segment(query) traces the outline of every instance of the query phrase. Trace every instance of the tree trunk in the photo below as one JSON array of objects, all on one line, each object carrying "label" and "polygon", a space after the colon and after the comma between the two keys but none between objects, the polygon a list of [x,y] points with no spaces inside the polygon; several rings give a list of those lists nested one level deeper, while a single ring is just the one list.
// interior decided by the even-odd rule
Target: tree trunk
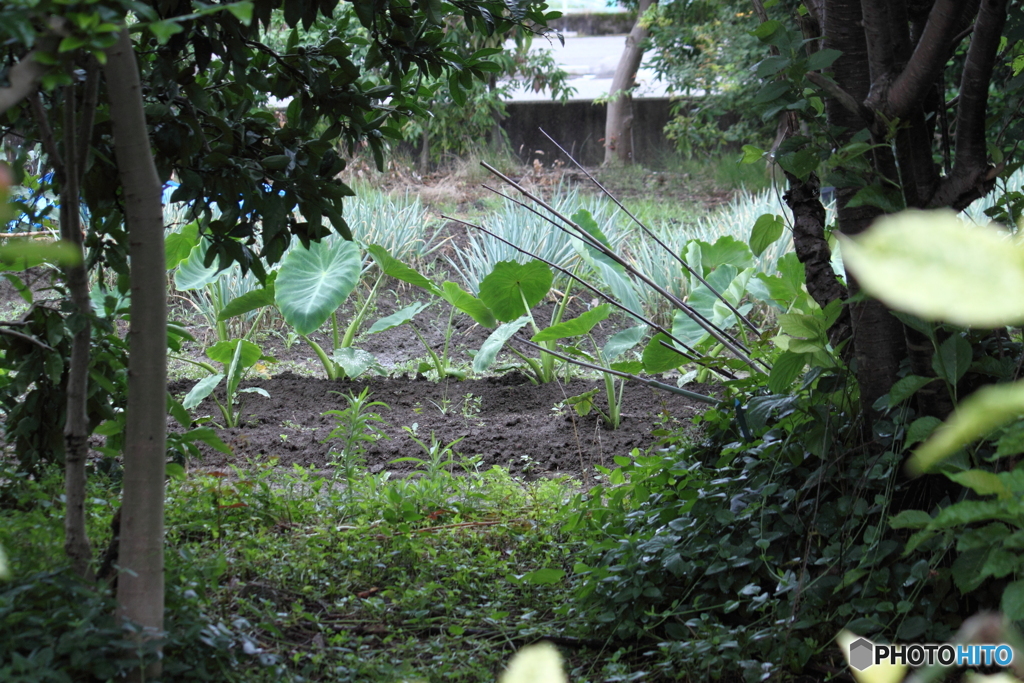
[{"label": "tree trunk", "polygon": [[78,160],[82,150],[76,137],[77,125],[75,87],[67,85],[64,89],[64,116],[62,177],[60,219],[62,239],[75,245],[81,259],[78,264],[65,267],[65,277],[73,311],[67,322],[74,333],[68,374],[64,436],[65,440],[65,487],[66,503],[65,526],[65,550],[76,573],[84,578],[92,580],[91,549],[85,526],[84,505],[86,489],[86,466],[89,432],[87,406],[91,332],[89,284],[82,246],[83,238],[80,222],[79,191],[81,175],[84,165]]},{"label": "tree trunk", "polygon": [[[867,411],[879,397],[887,393],[896,379],[900,363],[906,354],[902,325],[881,302],[873,299],[850,303],[854,353],[862,408]],[[840,50],[842,54],[833,65],[835,82],[859,103],[866,101],[870,88],[870,65],[860,0],[828,0],[824,5],[824,47]],[[853,208],[847,206],[857,188],[836,187],[838,226],[845,235],[856,235],[867,229],[874,219],[882,213],[880,209],[864,206]],[[834,97],[825,101],[828,121],[833,130],[845,130],[838,142],[845,144],[853,133],[864,129],[868,123],[843,106]],[[860,290],[857,281],[847,272],[848,293],[854,297]],[[890,165],[883,161],[875,165],[884,167]]]},{"label": "tree trunk", "polygon": [[[108,52],[105,70],[115,142],[115,151],[124,197],[129,242],[131,299],[130,308],[128,397],[119,564],[124,571],[118,579],[119,614],[145,627],[144,637],[155,637],[162,631],[164,604],[164,483],[166,451],[166,285],[161,188],[151,151],[143,107],[139,71],[127,29]],[[138,670],[136,680],[159,674],[159,663],[146,671]]]},{"label": "tree trunk", "polygon": [[640,0],[636,23],[626,39],[625,46],[613,78],[608,101],[606,119],[604,165],[617,161],[626,164],[634,162],[633,138],[632,134],[633,116],[632,98],[630,91],[635,85],[635,77],[642,61],[644,51],[641,47],[641,42],[648,36],[648,31],[642,24],[644,14],[658,0]]}]

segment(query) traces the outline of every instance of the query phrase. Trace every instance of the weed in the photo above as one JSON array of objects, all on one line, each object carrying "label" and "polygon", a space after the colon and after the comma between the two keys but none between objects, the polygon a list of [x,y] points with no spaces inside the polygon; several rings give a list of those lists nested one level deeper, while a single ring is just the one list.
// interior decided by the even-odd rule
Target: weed
[{"label": "weed", "polygon": [[381,407],[389,409],[386,403],[370,400],[369,388],[365,388],[357,397],[352,394],[344,395],[339,392],[332,392],[343,396],[348,404],[345,409],[326,411],[323,415],[332,416],[337,424],[325,440],[336,440],[339,446],[331,451],[331,457],[338,467],[337,472],[346,483],[346,495],[351,496],[352,484],[357,473],[364,467],[367,444],[373,443],[382,438],[390,438],[377,427],[377,423],[384,423],[383,419],[373,408]]}]

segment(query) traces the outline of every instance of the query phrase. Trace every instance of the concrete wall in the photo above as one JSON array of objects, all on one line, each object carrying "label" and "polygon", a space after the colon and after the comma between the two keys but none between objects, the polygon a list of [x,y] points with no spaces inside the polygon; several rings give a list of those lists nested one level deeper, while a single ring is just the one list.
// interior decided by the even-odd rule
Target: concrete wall
[{"label": "concrete wall", "polygon": [[[553,102],[537,101],[506,104],[508,116],[502,123],[511,143],[512,150],[526,163],[532,163],[533,159],[540,159],[545,166],[549,166],[557,159],[569,162],[540,132],[541,127],[586,167],[600,165],[604,158],[603,140],[605,131],[606,105],[587,101],[573,101],[563,105]],[[641,163],[650,163],[672,148],[672,142],[665,138],[663,130],[670,118],[670,101],[666,98],[635,99],[633,132],[635,160]]]},{"label": "concrete wall", "polygon": [[[627,12],[607,12],[577,13],[567,14],[551,22],[548,27],[561,32],[573,32],[583,36],[611,35],[628,34],[635,23],[636,11]],[[556,3],[552,9],[558,9]]]}]

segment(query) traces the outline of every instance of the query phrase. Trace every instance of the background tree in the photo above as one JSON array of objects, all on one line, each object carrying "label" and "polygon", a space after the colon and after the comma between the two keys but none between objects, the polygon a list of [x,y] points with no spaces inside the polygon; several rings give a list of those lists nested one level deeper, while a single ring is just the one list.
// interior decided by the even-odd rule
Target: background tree
[{"label": "background tree", "polygon": [[647,15],[649,9],[656,4],[657,0],[640,0],[635,24],[626,38],[624,48],[612,80],[608,101],[606,118],[604,163],[608,164],[614,161],[622,163],[633,163],[633,148],[632,131],[633,115],[631,91],[636,87],[636,74],[641,64],[646,47],[646,40],[649,34],[648,25],[650,20]]}]

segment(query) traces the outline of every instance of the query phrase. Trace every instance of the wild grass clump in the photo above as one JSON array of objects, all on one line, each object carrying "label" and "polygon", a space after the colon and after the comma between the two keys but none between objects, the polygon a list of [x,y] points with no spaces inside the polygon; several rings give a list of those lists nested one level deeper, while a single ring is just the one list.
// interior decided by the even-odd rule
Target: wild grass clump
[{"label": "wild grass clump", "polygon": [[[550,262],[567,269],[572,269],[578,260],[572,237],[539,215],[511,202],[507,202],[486,221],[487,228],[496,235]],[[495,264],[502,261],[525,263],[533,258],[493,236],[471,230],[467,247],[456,247],[455,259],[448,259],[460,274],[470,292],[478,293],[480,283],[494,268]],[[578,189],[561,184],[554,193],[549,203],[560,212],[568,216],[581,209],[589,210],[613,246],[618,246],[625,236],[626,219],[613,204],[602,197],[583,194]]]}]

